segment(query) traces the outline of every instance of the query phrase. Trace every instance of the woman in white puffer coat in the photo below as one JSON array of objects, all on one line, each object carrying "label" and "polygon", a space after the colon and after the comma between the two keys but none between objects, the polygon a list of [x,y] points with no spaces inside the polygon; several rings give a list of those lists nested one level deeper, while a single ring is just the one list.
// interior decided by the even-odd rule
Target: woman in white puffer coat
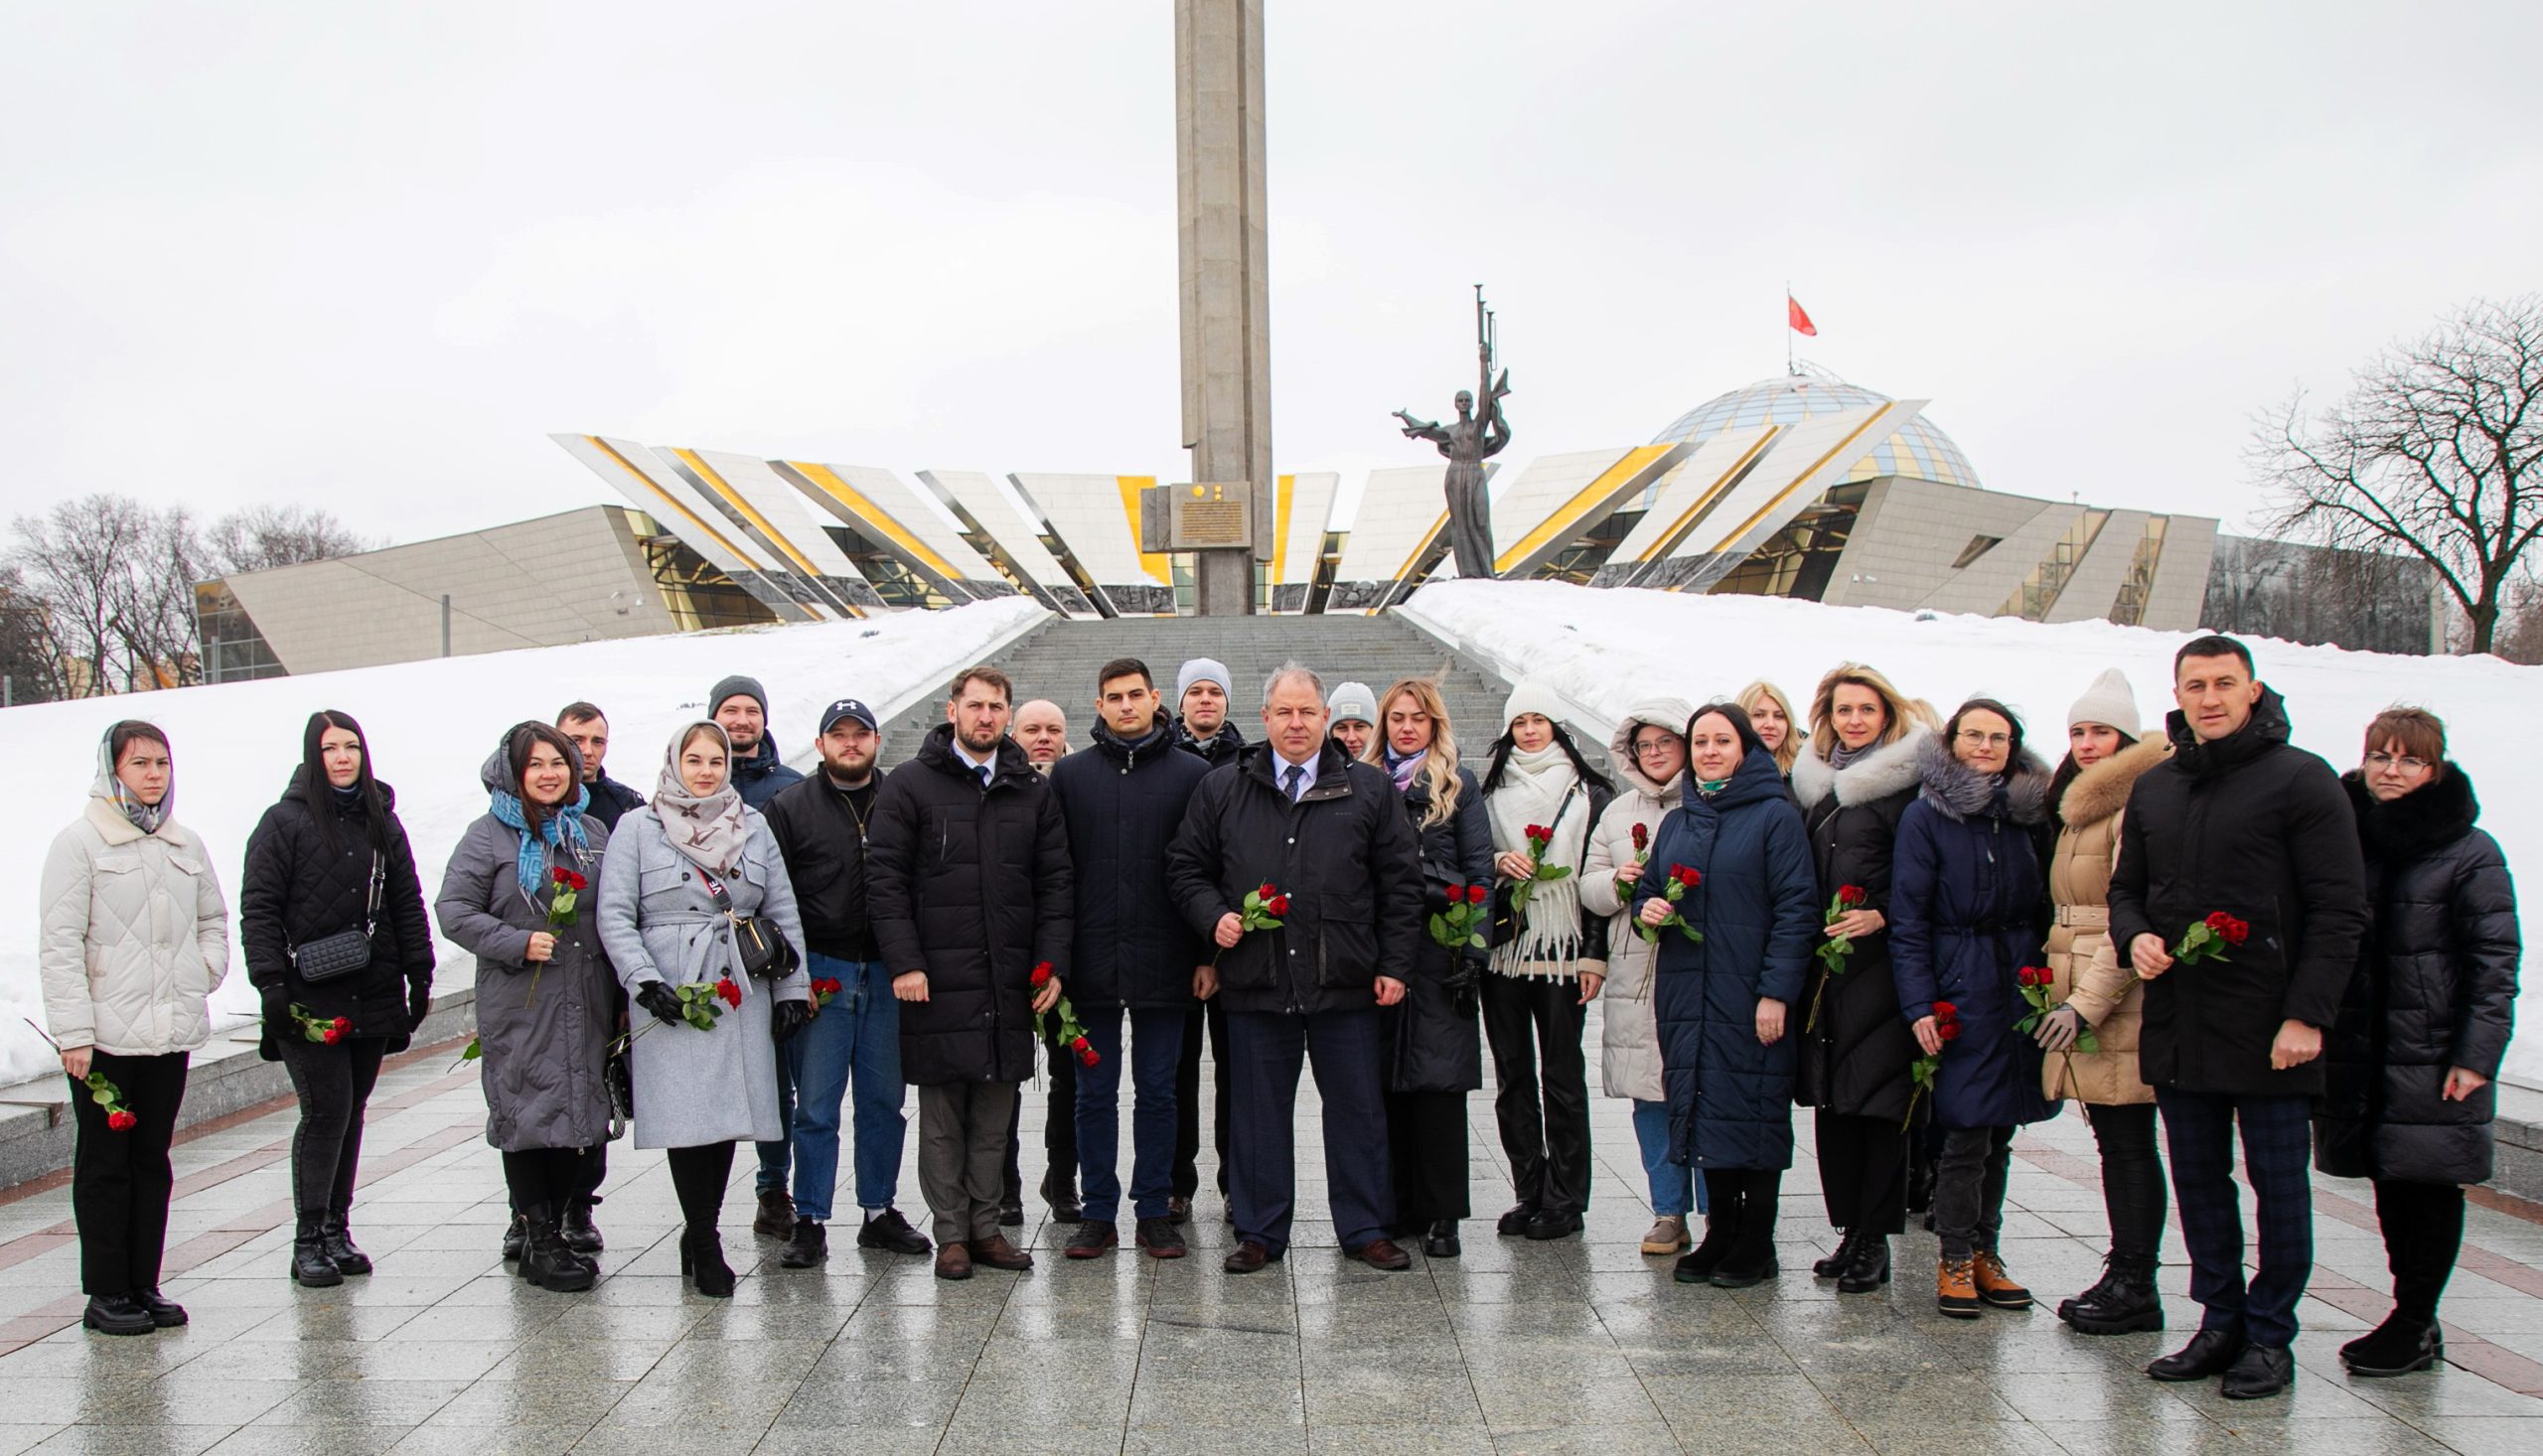
[{"label": "woman in white puffer coat", "polygon": [[1675,785],[1688,763],[1683,730],[1693,711],[1683,698],[1655,698],[1638,703],[1623,717],[1609,743],[1610,761],[1619,778],[1619,790],[1590,831],[1580,885],[1580,899],[1589,913],[1609,917],[1607,977],[1601,990],[1603,1090],[1607,1095],[1633,1099],[1633,1120],[1656,1222],[1641,1243],[1645,1254],[1674,1254],[1689,1245],[1688,1217],[1696,1208],[1695,1181],[1688,1166],[1669,1161],[1668,1117],[1653,998],[1654,946],[1639,936],[1630,922],[1631,897],[1645,851],[1634,843],[1638,829],[1646,844],[1678,801]]},{"label": "woman in white puffer coat", "polygon": [[186,1324],[186,1312],[158,1291],[174,1178],[169,1153],[191,1054],[210,1037],[208,998],[225,976],[228,958],[227,912],[203,842],[172,819],[173,772],[167,739],[155,725],[129,719],[111,726],[100,745],[97,776],[83,813],[51,846],[41,878],[39,967],[47,1019],[70,1080],[76,1129],[72,1200],[80,1243],[85,1327],[120,1336]]}]

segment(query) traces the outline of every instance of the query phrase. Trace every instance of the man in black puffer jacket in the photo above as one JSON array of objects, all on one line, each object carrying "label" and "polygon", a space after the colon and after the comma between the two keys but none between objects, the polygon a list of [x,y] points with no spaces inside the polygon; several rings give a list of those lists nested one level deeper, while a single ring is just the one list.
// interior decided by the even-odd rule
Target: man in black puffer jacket
[{"label": "man in black puffer jacket", "polygon": [[1168,1215],[1177,1108],[1175,1083],[1186,1019],[1207,972],[1203,944],[1183,922],[1168,891],[1164,857],[1197,786],[1212,771],[1194,755],[1176,750],[1174,725],[1163,717],[1148,666],[1133,657],[1107,663],[1099,672],[1098,718],[1089,747],[1060,760],[1049,776],[1067,822],[1076,889],[1076,936],[1070,995],[1098,1060],[1077,1070],[1076,1146],[1084,1183],[1083,1224],[1065,1250],[1073,1258],[1096,1258],[1117,1243],[1121,1185],[1117,1168],[1123,1013],[1130,1021],[1135,1096],[1131,1189],[1137,1244],[1157,1258],[1181,1257],[1187,1245]]},{"label": "man in black puffer jacket", "polygon": [[[1034,1070],[1034,1014],[1056,1004],[1072,935],[1073,889],[1065,826],[1048,785],[1006,733],[1012,690],[1004,673],[982,665],[957,676],[945,724],[932,730],[916,757],[888,775],[873,811],[867,896],[873,935],[899,1002],[903,1079],[920,1090],[920,1184],[935,1217],[939,1277],[969,1278],[974,1259],[1000,1268],[1029,1269],[1032,1259],[1003,1237],[999,1223],[1006,1141],[1021,1082]],[[1038,964],[1055,967],[1038,991],[1031,985]]]},{"label": "man in black puffer jacket", "polygon": [[[2203,1328],[2183,1350],[2147,1368],[2161,1382],[2223,1378],[2228,1398],[2274,1396],[2292,1383],[2296,1311],[2313,1263],[2309,1170],[2311,1100],[2322,1092],[2321,1044],[2351,973],[2366,921],[2362,864],[2352,815],[2336,776],[2320,758],[2293,747],[2284,702],[2257,678],[2246,647],[2211,635],[2188,642],[2175,657],[2175,711],[2167,718],[2173,755],[2139,778],[2132,791],[2109,896],[2111,941],[2147,982],[2139,1072],[2156,1091]],[[2245,1287],[2240,1210],[2230,1171],[2238,1122],[2257,1205],[2258,1268]],[[2171,949],[2213,914],[2234,928],[2223,957],[2176,965]]]},{"label": "man in black puffer jacket", "polygon": [[[1293,1115],[1297,1077],[1310,1048],[1322,1109],[1332,1216],[1344,1249],[1377,1269],[1403,1269],[1411,1258],[1386,1236],[1394,1215],[1382,1087],[1379,1007],[1403,1000],[1421,927],[1422,882],[1416,835],[1389,778],[1377,768],[1351,761],[1326,740],[1324,687],[1308,669],[1290,662],[1267,682],[1264,711],[1268,739],[1202,781],[1166,859],[1169,883],[1187,924],[1219,946],[1218,996],[1226,1005],[1234,1108],[1229,1192],[1240,1244],[1225,1262],[1230,1272],[1254,1272],[1284,1253],[1294,1194]],[[1247,897],[1267,885],[1280,894],[1279,927],[1246,932],[1241,913]]]}]

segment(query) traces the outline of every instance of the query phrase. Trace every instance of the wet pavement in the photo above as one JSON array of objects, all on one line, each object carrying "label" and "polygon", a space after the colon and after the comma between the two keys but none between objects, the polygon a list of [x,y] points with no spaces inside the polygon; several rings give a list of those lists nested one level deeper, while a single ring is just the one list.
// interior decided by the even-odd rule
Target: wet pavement
[{"label": "wet pavement", "polygon": [[[1341,1257],[1329,1225],[1303,1219],[1287,1261],[1243,1278],[1217,1267],[1230,1238],[1215,1194],[1201,1196],[1189,1258],[1162,1263],[1128,1249],[1085,1264],[1059,1257],[1066,1232],[1036,1204],[1026,1227],[1038,1267],[941,1284],[925,1259],[858,1250],[840,1228],[826,1268],[791,1272],[749,1232],[751,1156],[740,1156],[723,1238],[742,1280],[732,1300],[701,1299],[678,1278],[673,1195],[660,1154],[616,1149],[599,1221],[609,1241],[599,1286],[576,1296],[532,1289],[497,1257],[506,1207],[474,1078],[440,1051],[389,1072],[374,1104],[355,1231],[378,1271],[331,1290],[301,1290],[287,1281],[289,1110],[250,1117],[181,1144],[167,1291],[193,1312],[190,1328],[119,1340],[81,1331],[67,1187],[18,1196],[0,1217],[0,1452],[671,1453],[1479,1452],[2024,1452],[2039,1456],[2301,1451],[2306,1454],[2543,1451],[2543,1224],[2476,1206],[2446,1308],[2450,1365],[2398,1381],[2350,1381],[2335,1348],[2383,1315],[2383,1257],[2363,1184],[2317,1180],[2319,1271],[2303,1310],[2297,1387],[2275,1401],[2227,1403],[2209,1385],[2156,1385],[2139,1369],[2195,1322],[2180,1263],[2162,1271],[2173,1333],[2099,1339],[2072,1334],[2046,1308],[1956,1323],[1932,1308],[1933,1238],[1913,1232],[1897,1245],[1897,1281],[1881,1296],[1838,1298],[1807,1266],[1827,1246],[1807,1145],[1784,1186],[1781,1279],[1748,1292],[1678,1286],[1637,1244],[1649,1222],[1624,1101],[1595,1101],[1597,1176],[1586,1236],[1544,1244],[1495,1238],[1490,1220],[1509,1200],[1487,1092],[1471,1098],[1474,1208],[1462,1258],[1383,1275]],[[2072,1113],[2018,1140],[2005,1247],[2009,1267],[2050,1306],[2097,1276],[2104,1228],[2089,1129]],[[1301,1206],[1322,1210],[1320,1142],[1311,1093],[1300,1097]],[[1026,1182],[1038,1179],[1040,1095],[1027,1092]],[[904,1165],[903,1206],[923,1226],[913,1169]]]}]

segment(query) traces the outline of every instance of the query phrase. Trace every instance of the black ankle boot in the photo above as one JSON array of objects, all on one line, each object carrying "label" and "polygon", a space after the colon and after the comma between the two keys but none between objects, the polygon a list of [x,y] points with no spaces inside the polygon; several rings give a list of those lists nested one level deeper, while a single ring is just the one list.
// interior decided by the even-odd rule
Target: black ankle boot
[{"label": "black ankle boot", "polygon": [[341,1274],[349,1276],[367,1275],[373,1272],[373,1261],[351,1241],[347,1220],[342,1215],[328,1214],[321,1223],[321,1234],[324,1250]]},{"label": "black ankle boot", "polygon": [[1849,1229],[1842,1232],[1841,1241],[1835,1250],[1815,1261],[1812,1266],[1813,1275],[1818,1278],[1834,1278],[1840,1276],[1852,1261],[1859,1241],[1857,1231]]},{"label": "black ankle boot", "polygon": [[1840,1275],[1836,1288],[1840,1294],[1875,1293],[1890,1281],[1891,1263],[1887,1236],[1867,1234],[1857,1240],[1850,1261]]},{"label": "black ankle boot", "polygon": [[585,1255],[598,1253],[604,1249],[604,1240],[592,1218],[592,1209],[600,1200],[596,1197],[578,1197],[567,1200],[563,1210],[561,1232],[564,1242],[575,1253]]},{"label": "black ankle boot", "polygon": [[527,1234],[527,1222],[516,1211],[512,1217],[501,1241],[501,1258],[507,1262],[517,1261],[522,1257],[526,1245]]},{"label": "black ankle boot", "polygon": [[1705,1283],[1718,1271],[1737,1241],[1740,1210],[1735,1199],[1717,1198],[1707,1219],[1704,1237],[1692,1249],[1676,1260],[1672,1277],[1679,1283]]},{"label": "black ankle boot", "polygon": [[728,1298],[734,1293],[736,1276],[724,1258],[719,1234],[713,1225],[701,1227],[692,1226],[685,1229],[680,1239],[681,1273],[690,1276],[698,1293],[711,1297]]},{"label": "black ankle boot", "polygon": [[2341,1346],[2340,1361],[2351,1376],[2366,1378],[2389,1378],[2432,1369],[2444,1356],[2442,1332],[2438,1324],[2406,1316],[2397,1310],[2367,1335]]},{"label": "black ankle boot", "polygon": [[324,1215],[304,1213],[297,1216],[290,1270],[290,1275],[297,1284],[309,1287],[332,1287],[342,1283],[344,1275],[326,1250],[323,1231]]},{"label": "black ankle boot", "polygon": [[2060,1305],[2059,1316],[2080,1333],[2092,1335],[2115,1335],[2155,1331],[2164,1328],[2164,1316],[2155,1278],[2157,1260],[2145,1257],[2113,1255],[2109,1260],[2102,1280],[2079,1296]]},{"label": "black ankle boot", "polygon": [[573,1253],[563,1240],[557,1214],[551,1209],[539,1207],[524,1210],[527,1231],[524,1251],[519,1265],[519,1274],[538,1287],[556,1292],[579,1292],[591,1288],[595,1278],[594,1269]]}]

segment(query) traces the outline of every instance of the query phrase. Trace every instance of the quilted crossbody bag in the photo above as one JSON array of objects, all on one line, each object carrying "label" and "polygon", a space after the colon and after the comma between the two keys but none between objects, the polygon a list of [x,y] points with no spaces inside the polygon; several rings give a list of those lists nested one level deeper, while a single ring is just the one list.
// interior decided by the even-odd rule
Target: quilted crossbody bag
[{"label": "quilted crossbody bag", "polygon": [[315,984],[330,981],[370,966],[373,954],[373,934],[385,876],[380,854],[374,849],[363,923],[360,929],[350,929],[292,947],[289,952],[295,970],[304,982]]}]

